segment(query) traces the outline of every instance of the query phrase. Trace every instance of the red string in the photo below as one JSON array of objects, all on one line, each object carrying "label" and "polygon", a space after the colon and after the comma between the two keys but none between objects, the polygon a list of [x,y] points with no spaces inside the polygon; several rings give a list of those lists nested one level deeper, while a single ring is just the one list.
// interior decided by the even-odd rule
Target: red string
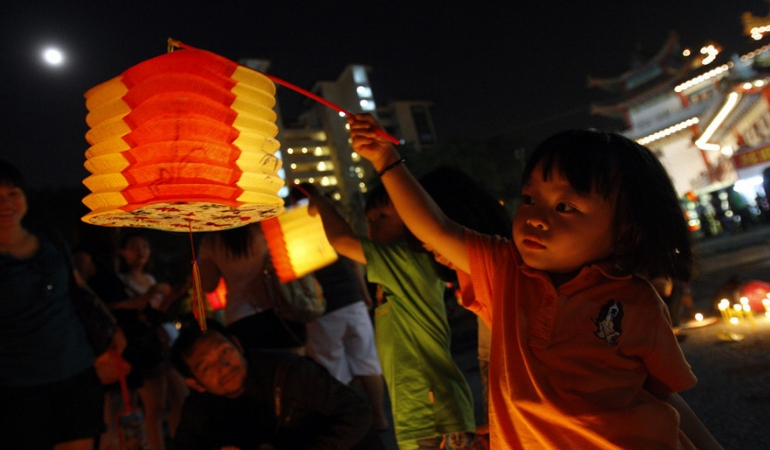
[{"label": "red string", "polygon": [[295,188],[303,194],[308,198],[311,198],[312,196],[308,191],[299,185],[292,182],[290,182],[291,186],[294,188]]},{"label": "red string", "polygon": [[[291,89],[324,105],[332,109],[349,117],[353,117],[354,113],[315,94],[291,83],[269,74],[252,69],[253,70],[265,76],[276,83]],[[395,145],[399,145],[400,141],[383,130],[377,127],[376,132],[377,135],[386,139]],[[169,38],[168,42],[170,50],[173,47],[195,49],[195,48]]]}]

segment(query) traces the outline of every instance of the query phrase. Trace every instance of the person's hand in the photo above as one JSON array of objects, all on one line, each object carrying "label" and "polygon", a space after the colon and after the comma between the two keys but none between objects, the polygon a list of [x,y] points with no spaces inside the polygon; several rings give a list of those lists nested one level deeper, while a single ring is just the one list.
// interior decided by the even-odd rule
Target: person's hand
[{"label": "person's hand", "polygon": [[353,149],[363,157],[371,162],[374,167],[378,172],[388,165],[399,159],[399,156],[392,144],[377,132],[380,128],[375,118],[369,114],[358,114],[347,119],[350,130],[350,134]]}]

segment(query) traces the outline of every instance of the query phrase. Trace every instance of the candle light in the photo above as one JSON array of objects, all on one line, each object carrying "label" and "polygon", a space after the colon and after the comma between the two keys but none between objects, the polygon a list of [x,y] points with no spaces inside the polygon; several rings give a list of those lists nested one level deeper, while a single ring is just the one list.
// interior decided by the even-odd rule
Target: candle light
[{"label": "candle light", "polygon": [[740,300],[742,307],[742,314],[751,323],[753,331],[757,331],[757,328],[748,298],[743,296]]},{"label": "candle light", "polygon": [[742,315],[742,305],[739,303],[737,303],[733,305],[733,311],[731,311],[731,315],[730,322],[731,324],[735,325],[739,324],[741,315]]},{"label": "candle light", "polygon": [[725,299],[723,299],[718,303],[718,308],[720,311],[724,322],[727,324],[730,322],[730,319],[728,311],[729,307],[729,300]]}]

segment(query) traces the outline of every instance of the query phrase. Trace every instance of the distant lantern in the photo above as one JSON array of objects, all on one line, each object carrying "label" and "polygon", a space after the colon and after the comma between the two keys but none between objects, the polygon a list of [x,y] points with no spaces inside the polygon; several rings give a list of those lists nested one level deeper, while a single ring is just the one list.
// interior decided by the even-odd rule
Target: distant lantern
[{"label": "distant lantern", "polygon": [[144,227],[175,231],[209,231],[239,226],[276,216],[283,210],[283,200],[277,195],[284,181],[277,175],[282,163],[274,154],[281,144],[276,140],[275,85],[265,75],[207,51],[187,47],[141,62],[115,78],[90,89],[85,93],[89,129],[85,138],[91,146],[87,151],[85,167],[92,174],[83,181],[92,192],[82,200],[91,210],[82,220],[97,225],[127,227]]},{"label": "distant lantern", "polygon": [[308,205],[304,204],[289,208],[279,216],[262,222],[261,225],[276,272],[281,282],[287,282],[315,271],[332,263],[338,259],[338,255],[327,239],[320,216],[310,216],[308,212]]},{"label": "distant lantern", "polygon": [[220,278],[217,286],[214,291],[206,293],[206,297],[210,306],[212,310],[216,311],[217,310],[222,309],[226,306],[227,288],[225,283],[224,278]]}]

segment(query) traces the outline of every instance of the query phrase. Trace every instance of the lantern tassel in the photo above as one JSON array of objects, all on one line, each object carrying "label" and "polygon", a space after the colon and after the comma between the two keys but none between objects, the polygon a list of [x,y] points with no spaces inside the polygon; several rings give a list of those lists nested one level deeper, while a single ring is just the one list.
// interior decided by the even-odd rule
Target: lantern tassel
[{"label": "lantern tassel", "polygon": [[195,253],[193,236],[192,232],[192,228],[190,225],[190,237],[192,256],[192,287],[193,291],[192,296],[192,309],[195,317],[202,331],[206,331],[207,327],[206,320],[206,309],[204,301],[204,296],[201,281],[200,272]]},{"label": "lantern tassel", "polygon": [[[353,117],[354,113],[313,93],[291,83],[272,75],[255,70],[268,78],[272,81],[314,100],[348,117]],[[376,134],[386,139],[395,145],[399,145],[401,141],[377,127]],[[195,48],[170,38],[168,40],[168,45],[169,51],[173,51],[174,47],[181,48],[188,48],[192,49]]]}]

